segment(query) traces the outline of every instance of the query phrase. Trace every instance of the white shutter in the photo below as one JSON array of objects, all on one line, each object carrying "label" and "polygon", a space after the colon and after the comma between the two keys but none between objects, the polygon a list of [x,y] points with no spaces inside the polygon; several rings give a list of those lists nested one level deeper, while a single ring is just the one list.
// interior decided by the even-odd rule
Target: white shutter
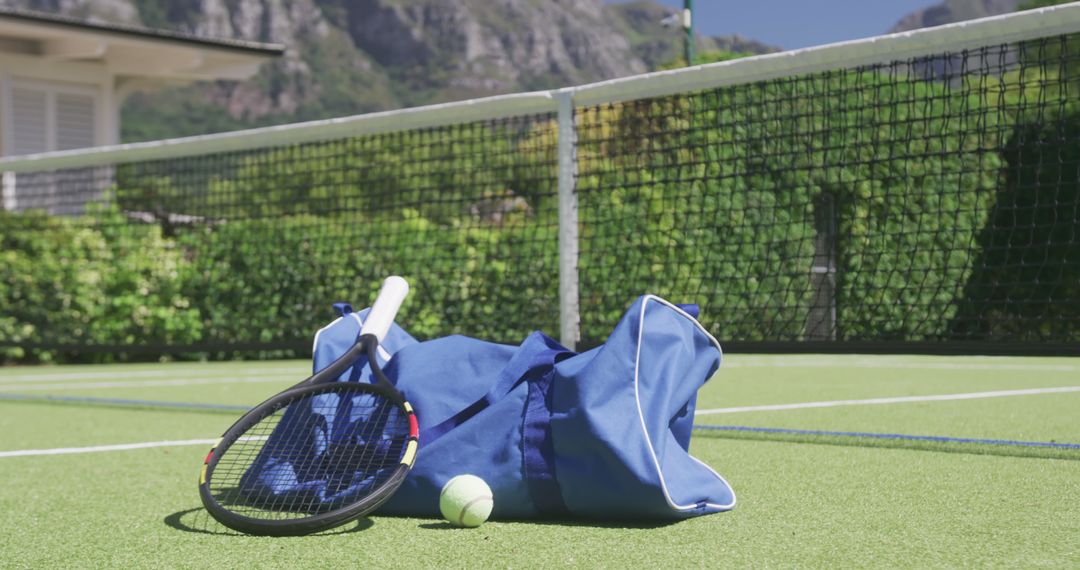
[{"label": "white shutter", "polygon": [[12,139],[6,154],[18,155],[45,152],[49,150],[48,121],[48,93],[44,90],[22,87],[14,87],[11,92],[12,125],[11,129]]},{"label": "white shutter", "polygon": [[[101,120],[97,116],[97,93],[92,87],[56,82],[15,80],[10,89],[10,125],[6,132],[9,138],[5,140],[4,153],[10,155],[20,155],[62,150],[69,150],[93,146],[98,139],[97,133]],[[6,178],[0,186],[0,206],[10,210],[33,208],[40,208],[57,215],[80,215],[88,202],[99,199],[108,181],[93,169],[63,169],[59,171],[25,173]]]},{"label": "white shutter", "polygon": [[93,146],[95,142],[95,102],[93,96],[78,94],[57,93],[56,98],[56,150],[66,150]]}]

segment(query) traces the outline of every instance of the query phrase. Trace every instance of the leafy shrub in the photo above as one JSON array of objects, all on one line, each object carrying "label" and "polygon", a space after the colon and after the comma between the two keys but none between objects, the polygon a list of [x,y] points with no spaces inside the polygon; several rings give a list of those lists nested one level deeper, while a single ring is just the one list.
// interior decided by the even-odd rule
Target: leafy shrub
[{"label": "leafy shrub", "polygon": [[955,311],[974,255],[968,246],[987,221],[1003,160],[990,149],[1000,146],[997,116],[984,112],[982,129],[973,133],[966,121],[956,119],[956,110],[977,114],[984,103],[979,94],[941,84],[900,80],[867,72],[842,72],[635,102],[588,110],[580,120],[579,173],[583,226],[582,259],[584,338],[600,340],[631,296],[647,291],[703,306],[703,323],[723,338],[745,340],[798,340],[803,338],[814,293],[811,265],[815,262],[815,208],[824,203],[836,203],[837,337],[843,339],[932,339],[944,334]]},{"label": "leafy shrub", "polygon": [[523,227],[443,228],[406,209],[396,220],[350,216],[322,217],[302,216],[234,221],[184,234],[180,240],[190,259],[183,280],[186,294],[198,304],[206,340],[213,343],[250,342],[270,343],[307,339],[332,318],[330,303],[349,300],[359,308],[368,305],[380,280],[388,274],[401,274],[410,280],[412,292],[403,307],[400,320],[412,334],[425,339],[459,332],[506,341],[521,339],[534,327],[551,322],[549,301],[558,278],[549,271],[554,264],[553,231]]},{"label": "leafy shrub", "polygon": [[[70,345],[121,345],[193,342],[199,338],[197,313],[182,294],[178,277],[183,261],[173,243],[163,239],[156,226],[131,226],[113,209],[79,220],[48,216],[38,212],[0,213],[0,303],[5,308],[0,323],[0,341],[7,343],[48,343]],[[3,359],[49,361],[65,357],[64,353],[53,348],[28,352],[20,348],[2,348]]]},{"label": "leafy shrub", "polygon": [[1004,150],[1007,184],[999,190],[990,221],[979,235],[976,269],[966,287],[964,308],[952,322],[952,334],[959,338],[1000,340],[1073,342],[1080,341],[1080,241],[1077,228],[1080,223],[1080,114],[1073,114],[1060,122],[1019,124]]},{"label": "leafy shrub", "polygon": [[[1077,265],[1075,235],[1080,126],[1075,104],[1047,105],[1062,98],[1064,67],[969,81],[913,81],[868,70],[830,72],[578,110],[577,186],[579,194],[582,337],[586,344],[601,341],[632,299],[645,292],[703,305],[702,322],[723,340],[803,340],[822,306],[820,266],[828,261],[835,270],[835,337],[841,340],[1042,339],[1076,338]],[[329,303],[341,300],[365,306],[382,276],[401,273],[414,284],[400,319],[419,338],[461,333],[499,341],[518,341],[533,329],[558,330],[556,122],[543,117],[400,132],[203,158],[199,168],[164,161],[117,168],[116,205],[77,222],[31,214],[4,214],[0,301],[17,309],[0,314],[0,337],[8,342],[45,341],[76,344],[188,343],[296,345],[331,319]],[[32,357],[8,348],[7,358]],[[42,351],[40,360],[64,356]]]},{"label": "leafy shrub", "polygon": [[[0,303],[3,307],[2,334],[4,343],[30,343],[35,342],[80,343],[94,338],[91,329],[95,313],[106,301],[102,284],[109,256],[107,245],[98,233],[62,218],[54,218],[36,213],[16,215],[0,211]],[[19,348],[4,348],[4,359],[23,359],[32,356]],[[53,351],[43,351],[35,356],[42,361],[51,361],[57,356]]]}]

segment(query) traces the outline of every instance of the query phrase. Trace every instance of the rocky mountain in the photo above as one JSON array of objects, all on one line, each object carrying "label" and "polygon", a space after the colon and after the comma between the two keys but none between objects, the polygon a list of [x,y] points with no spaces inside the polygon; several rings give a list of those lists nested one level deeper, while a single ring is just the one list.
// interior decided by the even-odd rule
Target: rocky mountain
[{"label": "rocky mountain", "polygon": [[[288,52],[247,82],[204,84],[132,96],[124,106],[124,141],[143,140],[337,116],[465,98],[585,83],[644,72],[675,59],[681,53],[682,31],[665,29],[658,22],[673,10],[650,1],[610,4],[597,0],[0,0],[5,5],[87,18],[175,30],[210,37],[230,37],[284,43]],[[737,37],[700,39],[698,50],[775,51],[771,47]]]},{"label": "rocky mountain", "polygon": [[[586,83],[656,69],[681,57],[683,32],[658,25],[673,9],[651,0],[611,3],[600,0],[0,0],[2,4],[102,21],[117,22],[176,30],[208,37],[231,37],[286,44],[286,56],[265,66],[254,79],[240,83],[202,84],[135,95],[125,104],[123,139],[129,142],[368,112],[465,98]],[[946,0],[902,18],[891,31],[902,31],[1013,11],[1026,0]],[[780,49],[737,36],[697,38],[698,53],[719,50],[764,53]]]},{"label": "rocky mountain", "polygon": [[898,32],[942,25],[950,23],[974,19],[1012,12],[1017,10],[1024,0],[946,0],[938,4],[910,13],[897,22],[889,31]]},{"label": "rocky mountain", "polygon": [[642,72],[647,68],[639,58],[632,57],[626,39],[603,23],[601,1],[457,0],[294,0],[288,3],[269,0],[139,0],[142,21],[155,26],[169,25],[201,35],[278,41],[289,46],[285,58],[264,68],[257,78],[246,83],[196,87],[134,98],[126,111],[129,128],[125,138],[157,138],[174,134],[151,129],[150,115],[160,116],[161,109],[179,108],[180,115],[198,118],[192,131],[201,132],[263,124],[328,117],[581,82]]}]

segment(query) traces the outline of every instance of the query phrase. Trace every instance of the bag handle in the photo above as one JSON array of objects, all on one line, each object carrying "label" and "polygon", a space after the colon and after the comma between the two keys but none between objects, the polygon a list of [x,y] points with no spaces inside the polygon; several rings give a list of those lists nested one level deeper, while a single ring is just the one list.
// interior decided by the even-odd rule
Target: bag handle
[{"label": "bag handle", "polygon": [[551,370],[555,363],[575,353],[564,347],[554,340],[540,332],[534,332],[527,338],[502,371],[496,384],[481,398],[437,425],[423,431],[420,438],[424,445],[428,445],[458,426],[464,423],[491,405],[500,400],[523,382],[532,377],[541,376]]}]

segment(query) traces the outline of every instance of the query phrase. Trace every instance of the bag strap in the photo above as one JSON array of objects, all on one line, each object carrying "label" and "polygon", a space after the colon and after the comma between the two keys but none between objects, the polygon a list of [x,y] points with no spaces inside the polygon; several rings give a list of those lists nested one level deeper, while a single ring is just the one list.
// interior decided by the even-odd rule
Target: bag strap
[{"label": "bag strap", "polygon": [[539,332],[533,332],[523,343],[501,372],[498,380],[492,388],[481,398],[439,424],[421,432],[421,440],[424,445],[430,444],[458,426],[462,424],[504,397],[520,384],[532,378],[538,378],[551,371],[556,362],[574,353],[549,337]]},{"label": "bag strap", "polygon": [[700,309],[699,305],[695,304],[676,304],[676,308],[677,307],[682,310],[695,319],[698,319],[700,313]]},{"label": "bag strap", "polygon": [[553,396],[551,386],[555,373],[554,365],[544,367],[544,373],[530,376],[528,380],[528,392],[522,426],[523,475],[534,505],[540,514],[546,516],[561,516],[569,513],[562,496],[555,470],[555,454],[554,443],[551,432],[551,405]]}]

